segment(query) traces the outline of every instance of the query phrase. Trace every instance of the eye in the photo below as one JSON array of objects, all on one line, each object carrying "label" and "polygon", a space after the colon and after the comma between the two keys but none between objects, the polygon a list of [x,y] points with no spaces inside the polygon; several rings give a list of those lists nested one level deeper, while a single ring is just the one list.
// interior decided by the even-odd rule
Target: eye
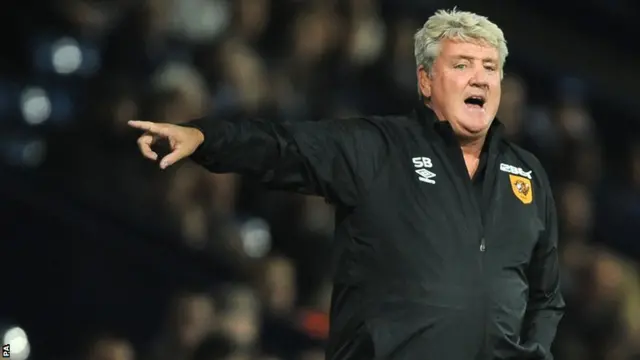
[{"label": "eye", "polygon": [[495,71],[497,70],[496,66],[492,65],[486,65],[485,68],[487,71]]},{"label": "eye", "polygon": [[465,64],[458,64],[453,66],[455,67],[454,68],[459,70],[463,70],[468,66]]}]

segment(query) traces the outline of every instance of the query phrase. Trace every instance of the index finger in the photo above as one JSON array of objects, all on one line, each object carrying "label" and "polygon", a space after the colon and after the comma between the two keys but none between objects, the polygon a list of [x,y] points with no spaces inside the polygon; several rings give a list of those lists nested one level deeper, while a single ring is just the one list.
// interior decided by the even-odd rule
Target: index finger
[{"label": "index finger", "polygon": [[128,120],[128,125],[135,128],[147,131],[151,133],[159,134],[162,135],[166,135],[166,132],[163,127],[156,123],[148,121],[130,120],[129,122]]}]

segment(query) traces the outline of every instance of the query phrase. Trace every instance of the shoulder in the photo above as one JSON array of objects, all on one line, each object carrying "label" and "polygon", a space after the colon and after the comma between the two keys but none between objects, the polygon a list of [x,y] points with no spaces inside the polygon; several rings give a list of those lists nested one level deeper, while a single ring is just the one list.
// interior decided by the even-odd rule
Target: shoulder
[{"label": "shoulder", "polygon": [[372,116],[362,117],[355,120],[367,125],[363,125],[383,136],[384,139],[393,143],[401,142],[409,137],[414,136],[420,132],[420,125],[416,119],[405,115],[390,115],[388,116]]},{"label": "shoulder", "polygon": [[410,115],[388,115],[386,116],[369,116],[364,118],[368,121],[372,123],[390,130],[395,129],[399,130],[408,129],[414,129],[420,125],[416,119]]},{"label": "shoulder", "polygon": [[416,131],[418,125],[417,121],[409,116],[398,115],[388,116],[372,116],[360,116],[332,119],[317,120],[321,127],[331,131],[335,135],[343,138],[347,140],[356,141],[377,142],[383,145],[389,146],[408,136]]},{"label": "shoulder", "polygon": [[388,131],[396,129],[412,128],[416,126],[417,124],[416,120],[409,116],[403,115],[370,115],[368,116],[359,116],[333,119],[319,120],[323,122],[341,124],[346,127],[367,128],[375,128]]}]

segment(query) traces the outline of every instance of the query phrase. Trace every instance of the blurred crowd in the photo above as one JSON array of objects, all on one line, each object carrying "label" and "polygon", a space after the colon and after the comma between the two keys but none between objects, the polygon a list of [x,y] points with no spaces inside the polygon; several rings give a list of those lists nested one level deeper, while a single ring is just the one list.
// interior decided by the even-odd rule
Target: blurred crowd
[{"label": "blurred crowd", "polygon": [[[291,122],[331,117],[408,112],[417,102],[412,36],[430,14],[406,12],[373,0],[167,0],[113,1],[59,0],[34,20],[33,44],[37,76],[50,100],[45,117],[41,105],[24,105],[21,112],[26,121],[50,129],[46,158],[42,158],[41,170],[71,181],[74,190],[108,210],[125,214],[133,222],[147,224],[171,235],[177,242],[229,267],[233,281],[212,280],[206,287],[174,289],[162,326],[145,341],[129,339],[126,331],[113,326],[92,334],[79,351],[79,359],[96,360],[320,360],[328,331],[327,313],[330,303],[332,208],[319,198],[263,191],[255,182],[230,174],[211,174],[188,162],[163,172],[136,153],[136,133],[126,127],[126,120],[141,119],[176,123],[207,114],[220,117],[258,117]],[[564,293],[569,306],[555,342],[557,360],[640,360],[640,225],[640,140],[623,151],[607,152],[599,128],[604,119],[594,118],[579,80],[533,89],[527,84],[542,82],[512,71],[508,60],[499,119],[506,124],[510,138],[538,155],[552,177],[560,219]]]}]

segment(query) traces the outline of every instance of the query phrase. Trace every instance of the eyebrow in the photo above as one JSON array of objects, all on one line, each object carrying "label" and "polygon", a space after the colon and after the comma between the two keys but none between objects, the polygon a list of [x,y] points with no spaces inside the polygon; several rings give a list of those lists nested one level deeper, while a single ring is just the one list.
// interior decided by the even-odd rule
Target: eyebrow
[{"label": "eyebrow", "polygon": [[[463,55],[458,55],[454,56],[455,61],[456,60],[461,60],[459,59],[471,61],[478,59],[476,58],[471,56]],[[484,62],[498,63],[498,61],[497,59],[488,57],[481,60]]]}]

